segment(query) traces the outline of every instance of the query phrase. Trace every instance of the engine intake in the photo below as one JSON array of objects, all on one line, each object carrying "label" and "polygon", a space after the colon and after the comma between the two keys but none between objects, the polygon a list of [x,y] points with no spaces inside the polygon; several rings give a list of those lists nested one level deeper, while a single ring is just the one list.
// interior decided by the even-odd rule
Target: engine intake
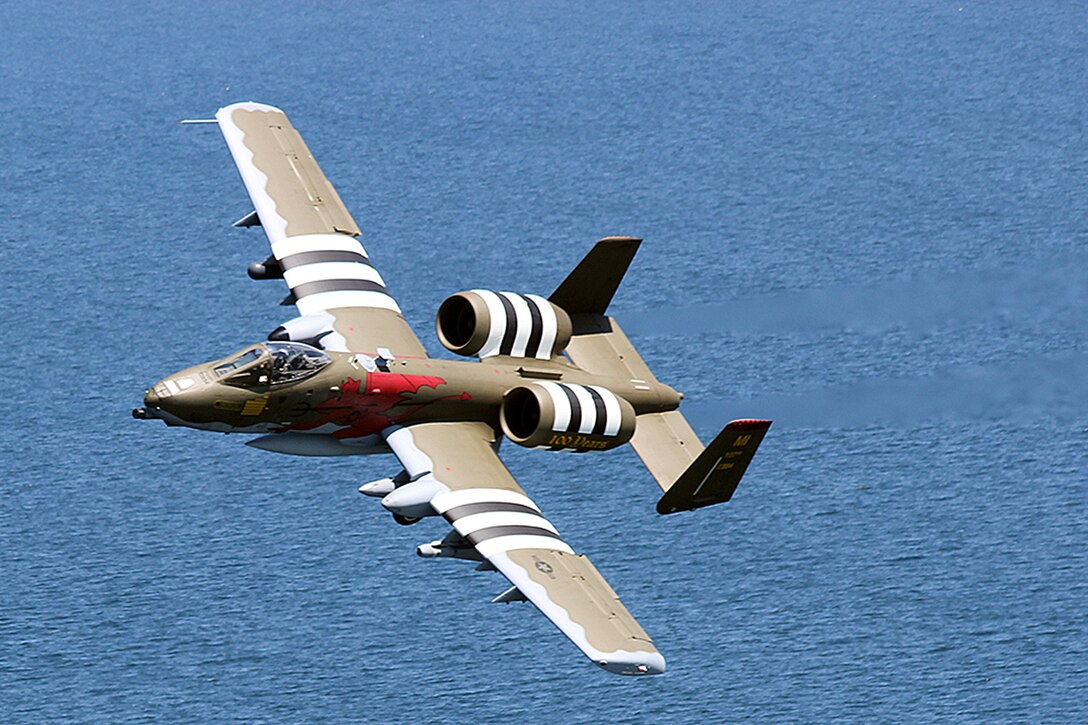
[{"label": "engine intake", "polygon": [[630,440],[635,431],[636,417],[634,409],[626,400],[603,387],[545,381],[516,387],[505,393],[500,413],[500,422],[505,435],[516,443],[525,447],[580,452],[612,449]]},{"label": "engine intake", "polygon": [[486,290],[472,290],[451,295],[441,304],[436,317],[436,328],[439,339],[446,348],[457,354],[485,358],[497,355],[506,355],[547,360],[560,353],[570,341],[572,330],[571,318],[564,310],[539,296]]}]

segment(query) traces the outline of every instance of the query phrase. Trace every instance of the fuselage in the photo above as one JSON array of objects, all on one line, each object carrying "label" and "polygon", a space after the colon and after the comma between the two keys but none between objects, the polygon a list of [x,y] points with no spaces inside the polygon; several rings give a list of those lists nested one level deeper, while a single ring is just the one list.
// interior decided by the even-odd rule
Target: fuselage
[{"label": "fuselage", "polygon": [[[504,394],[519,385],[546,380],[605,387],[626,400],[638,414],[677,409],[682,395],[657,381],[627,380],[592,374],[561,359],[546,361],[497,355],[480,362],[417,358],[382,359],[360,354],[321,351],[298,343],[264,343],[249,347],[227,358],[185,369],[158,382],[145,394],[145,407],[134,412],[137,417],[160,418],[168,424],[222,432],[330,435],[342,442],[361,441],[392,426],[428,421],[485,421],[497,429]],[[285,365],[274,367],[285,350],[311,364],[317,369],[288,371]]]}]

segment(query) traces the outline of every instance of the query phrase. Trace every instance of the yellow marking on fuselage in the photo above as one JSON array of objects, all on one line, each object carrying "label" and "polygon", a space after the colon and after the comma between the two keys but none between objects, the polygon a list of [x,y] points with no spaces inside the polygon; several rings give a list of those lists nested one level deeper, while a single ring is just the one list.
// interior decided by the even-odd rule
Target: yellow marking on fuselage
[{"label": "yellow marking on fuselage", "polygon": [[738,436],[733,444],[734,447],[738,447],[747,445],[751,438],[750,434]]},{"label": "yellow marking on fuselage", "polygon": [[266,397],[247,400],[241,411],[241,415],[248,416],[254,416],[262,413],[267,404],[268,398]]}]

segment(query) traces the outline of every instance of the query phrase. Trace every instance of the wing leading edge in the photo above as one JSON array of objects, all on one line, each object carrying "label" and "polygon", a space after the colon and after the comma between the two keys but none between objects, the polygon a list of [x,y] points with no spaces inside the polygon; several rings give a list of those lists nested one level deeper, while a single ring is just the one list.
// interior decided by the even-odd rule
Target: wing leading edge
[{"label": "wing leading edge", "polygon": [[575,553],[520,487],[496,453],[494,431],[486,423],[452,423],[428,423],[386,431],[386,439],[410,476],[417,479],[398,491],[420,484],[429,497],[430,506],[452,525],[460,544],[472,547],[511,582],[520,594],[534,605],[591,660],[610,672],[633,675],[664,673],[665,661],[651,640],[586,556]]},{"label": "wing leading edge", "polygon": [[220,109],[215,116],[255,209],[255,213],[270,242],[274,258],[291,291],[290,298],[303,316],[332,315],[332,328],[339,336],[330,336],[331,349],[375,353],[381,346],[402,357],[423,357],[427,353],[402,316],[400,308],[387,289],[384,281],[357,238],[360,230],[300,136],[280,109],[259,103],[238,103]]}]

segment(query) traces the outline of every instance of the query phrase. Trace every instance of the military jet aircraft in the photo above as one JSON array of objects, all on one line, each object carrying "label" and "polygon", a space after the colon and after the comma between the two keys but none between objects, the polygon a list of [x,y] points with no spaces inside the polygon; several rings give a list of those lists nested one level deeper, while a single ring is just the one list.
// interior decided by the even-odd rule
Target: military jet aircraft
[{"label": "military jet aircraft", "polygon": [[219,360],[182,370],[154,384],[133,416],[203,430],[259,434],[246,444],[274,452],[312,456],[394,454],[402,469],[398,474],[362,485],[360,493],[377,497],[398,523],[408,525],[427,517],[441,517],[452,527],[448,534],[417,548],[421,557],[448,557],[478,562],[478,570],[498,570],[513,585],[493,601],[530,601],[598,666],[627,676],[663,673],[666,660],[587,557],[576,553],[516,482],[497,454],[502,438],[528,448],[579,453],[606,451],[629,442],[664,492],[656,508],[663,515],[729,501],[771,422],[762,420],[734,420],[705,448],[678,409],[682,395],[655,377],[606,309],[640,244],[639,238],[602,238],[550,296],[478,289],[453,293],[438,307],[437,338],[449,351],[479,361],[453,361],[429,357],[358,238],[361,232],[285,114],[273,106],[242,102],[220,109],[215,117],[255,209],[234,225],[262,227],[271,245],[271,256],[247,270],[254,279],[284,279],[299,315],[275,328],[266,339]]}]

